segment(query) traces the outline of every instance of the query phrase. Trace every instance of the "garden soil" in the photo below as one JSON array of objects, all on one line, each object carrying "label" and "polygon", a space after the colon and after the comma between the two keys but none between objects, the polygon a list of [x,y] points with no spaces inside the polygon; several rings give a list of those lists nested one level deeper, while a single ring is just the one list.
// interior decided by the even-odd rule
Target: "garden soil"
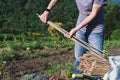
[{"label": "garden soil", "polygon": [[[4,69],[3,70],[3,77],[5,78],[9,77],[9,79],[7,80],[20,80],[20,78],[26,74],[30,74],[37,73],[42,75],[45,76],[49,77],[52,80],[72,80],[70,79],[71,77],[72,76],[68,77],[67,77],[64,71],[60,70],[54,74],[52,75],[45,75],[44,72],[48,72],[46,71],[50,69],[52,65],[59,64],[63,64],[64,67],[64,63],[73,63],[74,59],[74,54],[73,50],[68,51],[64,50],[66,51],[62,51],[60,54],[56,54],[42,57],[32,59],[26,60],[20,60],[8,61]],[[113,56],[115,56],[120,55],[120,48],[113,48],[111,49],[106,50],[109,52],[107,53],[109,53]],[[0,79],[1,80],[2,80],[2,78]]]}]

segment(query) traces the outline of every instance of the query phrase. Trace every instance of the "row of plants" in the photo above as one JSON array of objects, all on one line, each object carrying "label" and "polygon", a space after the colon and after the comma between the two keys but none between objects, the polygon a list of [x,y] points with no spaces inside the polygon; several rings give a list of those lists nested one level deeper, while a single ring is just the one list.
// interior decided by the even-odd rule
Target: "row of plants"
[{"label": "row of plants", "polygon": [[[63,37],[60,33],[50,26],[48,29],[49,36],[47,36],[45,37],[42,33],[42,35],[38,32],[28,32],[20,34],[16,34],[12,33],[8,34],[7,33],[3,34],[0,34],[0,40],[1,38],[0,45],[0,67],[0,75],[2,75],[2,70],[5,66],[7,61],[18,60],[32,59],[38,57],[44,57],[46,56],[59,54],[61,53],[59,49],[62,48],[66,48],[63,50],[70,51],[68,50],[73,50],[74,42],[70,40]],[[53,65],[47,72],[49,74],[53,74],[59,70],[63,70],[62,72],[68,73],[67,74],[67,76],[70,76],[72,72],[71,69],[72,69],[72,65],[69,63],[65,64],[63,64],[61,65],[57,64]],[[115,41],[113,38],[113,40],[109,40],[105,41],[104,49],[103,52],[105,56],[110,56],[110,54],[108,54],[106,50],[109,48],[120,47],[119,41]],[[61,27],[62,27],[62,23],[58,22],[55,23]],[[45,53],[44,53],[39,50],[45,50]],[[66,65],[66,66],[63,67],[62,65]],[[68,68],[69,66],[69,70]]]},{"label": "row of plants", "polygon": [[[20,60],[31,59],[37,57],[47,56],[51,55],[60,54],[59,48],[66,48],[67,51],[72,50],[73,50],[74,43],[71,40],[64,38],[61,39],[53,37],[42,37],[38,36],[40,37],[36,36],[38,37],[35,36],[31,38],[33,39],[29,40],[28,41],[29,37],[30,36],[26,36],[24,37],[20,37],[23,39],[19,39],[17,38],[12,40],[8,40],[4,39],[3,41],[0,41],[0,62],[2,67],[1,69],[0,67],[1,71],[5,63],[4,61]],[[106,53],[106,50],[109,48],[120,47],[119,41],[114,41],[109,40],[105,41],[104,49],[104,53]],[[42,50],[44,49],[47,51],[44,53],[40,52],[40,50]],[[15,34],[14,36],[16,36]]]}]

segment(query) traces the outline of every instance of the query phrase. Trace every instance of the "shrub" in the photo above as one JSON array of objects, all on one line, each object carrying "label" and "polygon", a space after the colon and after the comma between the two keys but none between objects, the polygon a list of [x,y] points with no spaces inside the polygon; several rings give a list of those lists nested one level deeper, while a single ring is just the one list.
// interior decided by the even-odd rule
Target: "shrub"
[{"label": "shrub", "polygon": [[112,32],[111,37],[112,40],[120,40],[120,29],[116,29],[116,30]]},{"label": "shrub", "polygon": [[[49,26],[48,29],[48,31],[52,37],[56,37],[59,38],[60,36],[59,32],[57,30],[51,26]],[[54,23],[60,27],[62,27],[63,24],[60,22],[56,22]]]}]

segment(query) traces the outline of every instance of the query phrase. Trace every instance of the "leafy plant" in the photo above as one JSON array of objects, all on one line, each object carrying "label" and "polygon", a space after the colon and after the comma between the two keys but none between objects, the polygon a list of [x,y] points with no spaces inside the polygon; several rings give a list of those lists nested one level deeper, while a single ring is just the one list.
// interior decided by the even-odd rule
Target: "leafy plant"
[{"label": "leafy plant", "polygon": [[[60,34],[56,29],[51,26],[49,26],[48,29],[48,31],[52,37],[60,38]],[[55,23],[57,26],[62,27],[63,24],[60,22],[55,22]]]},{"label": "leafy plant", "polygon": [[54,74],[55,73],[61,69],[61,66],[58,64],[56,64],[52,66],[51,69],[48,70],[48,74]]},{"label": "leafy plant", "polygon": [[6,64],[6,61],[0,61],[0,76],[2,76],[2,71]]},{"label": "leafy plant", "polygon": [[112,32],[111,37],[112,40],[120,40],[120,29],[116,29],[116,30]]},{"label": "leafy plant", "polygon": [[104,49],[102,52],[103,52],[104,57],[108,57],[111,56],[109,52],[108,54],[108,51]]}]

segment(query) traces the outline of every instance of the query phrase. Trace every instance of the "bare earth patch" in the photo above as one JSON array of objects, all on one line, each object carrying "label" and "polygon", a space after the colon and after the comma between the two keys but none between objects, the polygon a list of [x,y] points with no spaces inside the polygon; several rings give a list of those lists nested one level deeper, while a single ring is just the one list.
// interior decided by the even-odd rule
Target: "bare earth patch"
[{"label": "bare earth patch", "polygon": [[[10,79],[11,80],[20,80],[20,76],[21,77],[26,74],[33,74],[35,73],[42,74],[42,72],[46,70],[47,71],[52,65],[57,64],[61,64],[69,62],[73,62],[74,59],[73,52],[71,51],[68,52],[62,51],[62,53],[58,54],[53,54],[48,56],[37,58],[27,60],[7,61],[7,64],[3,70],[3,78],[5,78],[9,77]],[[61,78],[60,73],[61,75],[61,71],[57,71],[59,72],[53,75],[50,75],[46,76],[51,78],[51,80],[65,80],[63,79],[59,79]]]},{"label": "bare earth patch", "polygon": [[[53,65],[57,63],[58,64],[67,63],[68,61],[72,63],[73,63],[74,59],[74,55],[73,50],[72,50],[68,52],[66,51],[62,51],[62,53],[48,56],[44,57],[36,58],[28,60],[8,61],[6,66],[3,70],[3,76],[4,78],[9,77],[10,77],[10,80],[19,80],[20,78],[21,77],[26,74],[30,74],[37,73],[42,74],[43,71],[48,69]],[[66,78],[67,79],[63,79],[63,75],[62,75],[61,71],[57,71],[59,72],[55,74],[50,76],[50,75],[48,76],[52,79],[50,80],[70,80]],[[108,51],[112,56],[116,56],[120,55],[120,48],[111,48],[113,49],[108,49]]]}]

